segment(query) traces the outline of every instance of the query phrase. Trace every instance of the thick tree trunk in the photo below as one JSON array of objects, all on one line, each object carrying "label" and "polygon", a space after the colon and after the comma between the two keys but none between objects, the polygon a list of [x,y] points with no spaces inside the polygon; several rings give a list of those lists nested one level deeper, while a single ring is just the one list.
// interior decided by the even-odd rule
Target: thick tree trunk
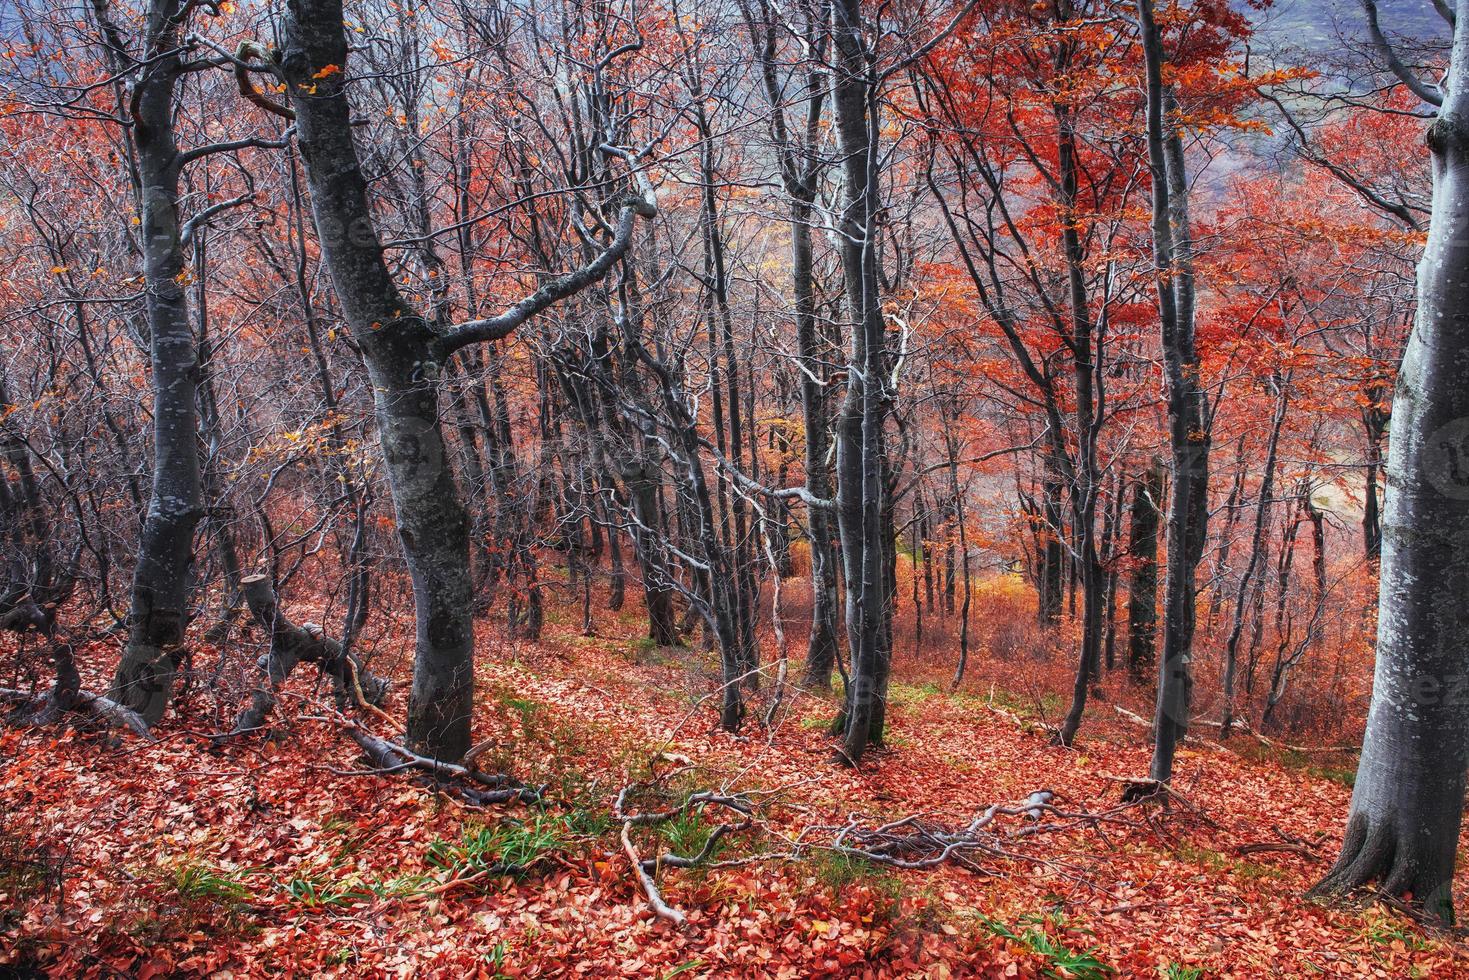
[{"label": "thick tree trunk", "polygon": [[425,325],[401,322],[394,342],[360,341],[374,385],[378,435],[392,486],[398,532],[412,583],[416,613],[415,660],[407,723],[408,742],[417,751],[449,762],[469,748],[473,689],[473,593],[469,560],[469,524],[450,465],[440,422],[438,388],[423,354]]},{"label": "thick tree trunk", "polygon": [[847,765],[858,765],[870,741],[881,737],[879,703],[886,698],[884,639],[891,613],[884,531],[890,524],[885,519],[885,431],[887,416],[885,322],[880,302],[877,257],[878,215],[881,211],[877,151],[877,107],[862,7],[858,0],[838,0],[832,5],[834,46],[837,56],[832,92],[844,181],[840,250],[851,324],[851,341],[846,394],[837,425],[837,509],[846,584],[846,620],[851,666],[841,724],[844,735],[842,758]]},{"label": "thick tree trunk", "polygon": [[1469,391],[1463,380],[1469,358],[1469,146],[1469,107],[1465,103],[1465,70],[1469,52],[1469,3],[1460,2],[1447,94],[1427,139],[1434,159],[1434,204],[1428,240],[1418,271],[1418,310],[1398,377],[1387,466],[1388,488],[1383,515],[1378,639],[1372,701],[1341,856],[1318,888],[1339,893],[1375,882],[1383,893],[1410,899],[1444,921],[1453,919],[1451,888],[1465,797],[1465,775],[1469,757],[1469,712],[1462,687],[1469,661],[1464,642],[1469,616],[1464,596],[1469,583]]},{"label": "thick tree trunk", "polygon": [[659,646],[678,646],[680,637],[673,599],[674,593],[661,531],[661,509],[658,502],[658,487],[662,476],[661,469],[645,459],[640,466],[635,463],[623,467],[622,475],[636,522],[633,537],[641,568],[645,605],[648,616],[648,637]]},{"label": "thick tree trunk", "polygon": [[290,89],[316,94],[295,99],[298,132],[323,256],[373,384],[378,436],[390,476],[399,534],[413,586],[417,626],[413,685],[408,708],[408,739],[415,750],[442,760],[455,760],[469,747],[473,686],[473,633],[468,520],[452,471],[440,421],[438,391],[441,366],[434,333],[399,292],[385,264],[353,138],[351,116],[340,72],[320,74],[326,66],[344,67],[347,57],[340,0],[300,0],[289,4],[283,32],[282,64]]},{"label": "thick tree trunk", "polygon": [[1196,619],[1195,573],[1203,552],[1207,527],[1209,434],[1205,427],[1205,399],[1195,343],[1192,244],[1188,211],[1188,182],[1178,124],[1167,119],[1177,109],[1163,79],[1164,54],[1161,35],[1154,19],[1152,0],[1138,0],[1147,82],[1147,138],[1153,195],[1152,231],[1169,424],[1172,476],[1167,518],[1167,573],[1165,582],[1163,648],[1157,694],[1151,776],[1160,783],[1171,779],[1175,752],[1187,731],[1192,699],[1191,658]]}]

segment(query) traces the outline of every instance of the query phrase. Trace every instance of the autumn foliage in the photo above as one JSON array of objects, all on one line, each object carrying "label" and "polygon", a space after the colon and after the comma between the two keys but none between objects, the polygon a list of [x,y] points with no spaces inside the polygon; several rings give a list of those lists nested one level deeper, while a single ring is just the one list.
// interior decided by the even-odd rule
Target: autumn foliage
[{"label": "autumn foliage", "polygon": [[1190,729],[1167,784],[1146,781],[1169,569],[1170,384],[1162,341],[1144,55],[1134,3],[593,2],[255,5],[100,0],[70,9],[26,1],[0,16],[0,775],[0,976],[850,976],[1469,976],[1463,944],[1402,907],[1305,898],[1337,854],[1372,693],[1389,422],[1432,205],[1421,101],[1365,58],[1354,90],[1270,32],[1270,4],[1162,3],[1168,130],[1184,165],[1203,423],[1187,437],[1209,448],[1206,539],[1197,573]]}]

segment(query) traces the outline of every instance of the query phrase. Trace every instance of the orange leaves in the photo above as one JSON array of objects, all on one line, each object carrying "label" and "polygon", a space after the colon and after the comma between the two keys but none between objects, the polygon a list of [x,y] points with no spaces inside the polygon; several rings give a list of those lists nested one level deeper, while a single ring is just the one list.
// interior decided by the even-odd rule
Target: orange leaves
[{"label": "orange leaves", "polygon": [[[931,873],[892,873],[860,866],[842,873],[821,857],[688,874],[665,869],[661,884],[690,917],[689,930],[673,930],[646,912],[612,843],[595,837],[567,845],[546,875],[497,880],[421,902],[408,891],[441,871],[425,860],[430,843],[524,816],[513,811],[465,812],[398,778],[337,775],[358,763],[326,724],[287,716],[285,739],[223,746],[182,734],[154,746],[127,746],[127,765],[85,738],[0,728],[0,837],[36,853],[69,853],[64,891],[17,893],[15,934],[50,972],[77,976],[100,963],[126,975],[296,975],[609,976],[933,977],[1062,975],[1050,950],[1087,950],[1122,976],[1153,976],[1170,963],[1238,976],[1371,973],[1404,977],[1414,965],[1449,976],[1464,969],[1464,955],[1391,913],[1321,909],[1298,899],[1318,866],[1294,853],[1236,857],[1237,843],[1268,838],[1272,826],[1305,840],[1337,832],[1348,791],[1333,783],[1210,748],[1185,757],[1178,781],[1219,826],[1169,816],[1165,836],[1120,823],[1104,837],[1084,830],[1050,835],[1067,871],[1002,864],[992,876],[951,868]],[[1005,698],[986,682],[955,697],[911,683],[937,654],[927,649],[905,659],[903,682],[894,687],[892,750],[861,775],[831,770],[820,731],[789,723],[765,737],[740,741],[691,727],[673,752],[708,771],[769,786],[803,778],[799,811],[779,819],[784,833],[854,812],[929,812],[966,820],[983,802],[1033,789],[1039,773],[1064,778],[1069,807],[1098,807],[1116,799],[1099,771],[1141,771],[1148,758],[1142,735],[1121,724],[1104,731],[1086,755],[1059,749],[991,707]],[[666,665],[633,663],[624,653],[636,624],[614,620],[600,638],[587,640],[569,616],[540,646],[522,646],[513,660],[484,657],[478,672],[486,703],[476,718],[480,734],[503,736],[513,765],[528,770],[541,746],[497,696],[504,691],[540,704],[535,729],[556,735],[548,763],[607,790],[622,783],[630,757],[621,748],[678,725],[689,704]],[[240,905],[184,901],[174,873],[188,862],[246,890]],[[1027,657],[976,663],[1015,688],[1047,666]],[[310,678],[293,680],[287,701],[312,714]],[[812,700],[800,709],[822,717],[831,704]],[[100,663],[105,650],[83,650],[85,663]]]},{"label": "orange leaves", "polygon": [[323,80],[341,72],[341,66],[334,64],[329,64],[316,72],[311,77],[315,80]]}]

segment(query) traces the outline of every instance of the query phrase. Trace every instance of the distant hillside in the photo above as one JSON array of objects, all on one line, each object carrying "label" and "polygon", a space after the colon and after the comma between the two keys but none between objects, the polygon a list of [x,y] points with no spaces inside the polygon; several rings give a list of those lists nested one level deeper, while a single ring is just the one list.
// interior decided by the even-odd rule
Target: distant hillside
[{"label": "distant hillside", "polygon": [[[1316,49],[1324,49],[1336,44],[1341,35],[1365,37],[1365,20],[1359,0],[1279,0],[1271,10],[1259,16],[1262,34],[1268,38],[1285,40],[1293,44]],[[1430,0],[1378,0],[1381,22],[1388,32],[1421,37],[1446,36],[1446,26],[1433,8]],[[1245,6],[1236,0],[1236,6]]]}]

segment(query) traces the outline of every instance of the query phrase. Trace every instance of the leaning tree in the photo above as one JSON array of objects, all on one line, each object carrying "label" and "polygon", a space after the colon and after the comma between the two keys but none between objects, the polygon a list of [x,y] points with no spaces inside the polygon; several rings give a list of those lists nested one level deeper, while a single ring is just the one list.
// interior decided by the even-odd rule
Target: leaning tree
[{"label": "leaning tree", "polygon": [[[441,760],[456,760],[470,747],[474,641],[469,522],[444,436],[440,392],[451,357],[471,345],[504,338],[535,314],[603,278],[629,248],[637,218],[656,214],[650,190],[626,194],[612,202],[610,221],[588,213],[586,223],[609,229],[604,244],[591,260],[573,272],[553,279],[497,316],[454,324],[438,323],[417,309],[402,292],[387,261],[353,132],[354,120],[349,93],[353,82],[341,0],[291,0],[279,25],[280,48],[244,44],[236,57],[242,93],[256,105],[292,119],[304,163],[323,261],[332,277],[346,321],[372,381],[378,433],[392,491],[400,540],[412,582],[416,611],[415,663],[408,715],[408,740],[416,750]],[[291,104],[279,105],[252,83],[257,72],[284,84]],[[603,151],[633,163],[640,154],[604,144]],[[609,52],[605,62],[638,49],[634,40]]]}]

